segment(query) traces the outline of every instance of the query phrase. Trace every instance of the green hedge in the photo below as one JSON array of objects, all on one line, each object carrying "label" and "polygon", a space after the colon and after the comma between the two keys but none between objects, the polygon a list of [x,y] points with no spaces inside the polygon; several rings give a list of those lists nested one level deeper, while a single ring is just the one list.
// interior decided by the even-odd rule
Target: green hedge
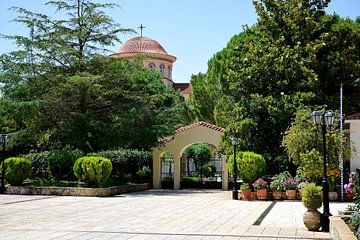
[{"label": "green hedge", "polygon": [[101,156],[109,159],[113,166],[113,170],[110,177],[117,179],[125,181],[139,181],[139,177],[136,173],[145,166],[150,166],[150,169],[152,169],[152,153],[148,151],[135,150],[127,149],[120,149],[118,150],[111,150],[87,154],[90,155],[97,156]]},{"label": "green hedge", "polygon": [[[19,157],[11,157],[13,158],[8,158],[4,160],[5,166],[5,177],[6,181],[12,185],[22,185],[24,180],[29,177],[31,168],[31,161],[25,158]],[[3,165],[1,165],[0,172],[2,169]]]}]

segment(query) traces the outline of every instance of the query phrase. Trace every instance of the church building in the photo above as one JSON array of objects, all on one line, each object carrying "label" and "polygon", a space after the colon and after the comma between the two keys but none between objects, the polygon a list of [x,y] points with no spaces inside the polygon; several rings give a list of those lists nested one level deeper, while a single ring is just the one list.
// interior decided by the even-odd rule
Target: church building
[{"label": "church building", "polygon": [[166,51],[158,42],[152,39],[145,37],[136,37],[126,41],[120,48],[116,53],[110,55],[110,57],[119,58],[132,58],[139,54],[145,55],[146,57],[143,61],[144,67],[152,69],[159,72],[163,78],[164,84],[172,86],[175,91],[180,91],[186,100],[187,100],[192,89],[190,83],[174,83],[172,79],[172,74],[173,64],[176,60],[176,57],[169,54]]}]

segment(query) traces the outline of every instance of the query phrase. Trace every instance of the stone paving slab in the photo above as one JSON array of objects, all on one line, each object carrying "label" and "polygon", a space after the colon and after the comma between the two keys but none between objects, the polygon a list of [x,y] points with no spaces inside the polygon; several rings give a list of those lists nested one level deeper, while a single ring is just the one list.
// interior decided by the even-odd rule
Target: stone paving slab
[{"label": "stone paving slab", "polygon": [[[305,209],[300,202],[286,202],[276,203],[269,213],[264,219],[259,226],[252,225],[270,205],[271,201],[231,201],[231,192],[204,190],[159,191],[152,190],[144,192],[126,194],[103,198],[73,197],[16,196],[12,195],[0,195],[0,239],[114,239],[232,239],[259,239],[330,239],[329,234],[304,231],[302,223],[302,213]],[[283,212],[296,212],[295,216]],[[344,207],[339,204],[338,208]]]}]

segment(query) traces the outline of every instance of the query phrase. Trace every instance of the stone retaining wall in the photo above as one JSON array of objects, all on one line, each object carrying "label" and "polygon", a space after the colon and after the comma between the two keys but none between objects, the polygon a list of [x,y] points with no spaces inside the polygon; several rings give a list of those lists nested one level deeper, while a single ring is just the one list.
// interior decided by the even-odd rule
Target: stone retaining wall
[{"label": "stone retaining wall", "polygon": [[341,218],[340,216],[334,216],[330,217],[330,233],[333,240],[357,240],[357,239],[354,234],[346,224]]},{"label": "stone retaining wall", "polygon": [[31,195],[48,195],[71,196],[78,196],[99,197],[103,197],[115,195],[128,192],[132,192],[143,191],[151,189],[151,183],[145,183],[143,184],[133,184],[114,187],[102,188],[89,188],[67,187],[31,187],[25,186],[27,187],[15,186],[8,186],[4,189],[6,194]]}]

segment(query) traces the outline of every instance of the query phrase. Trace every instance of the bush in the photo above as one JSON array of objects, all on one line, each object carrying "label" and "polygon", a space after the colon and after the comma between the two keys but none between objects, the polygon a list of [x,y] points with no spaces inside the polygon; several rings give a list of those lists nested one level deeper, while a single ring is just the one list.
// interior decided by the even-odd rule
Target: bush
[{"label": "bush", "polygon": [[117,150],[112,150],[93,153],[87,154],[93,156],[100,156],[108,159],[111,161],[113,168],[111,175],[112,178],[120,180],[125,182],[131,180],[135,180],[137,171],[144,166],[149,166],[151,170],[152,162],[152,153],[147,151],[136,150],[128,149],[121,149]]},{"label": "bush", "polygon": [[80,181],[84,181],[88,186],[93,187],[97,187],[104,182],[110,176],[112,169],[112,165],[110,160],[106,158],[97,156],[85,156],[87,157],[82,157],[76,160],[73,169],[76,176]]},{"label": "bush", "polygon": [[181,178],[181,182],[187,183],[190,182],[201,182],[201,179],[199,177],[193,176],[185,176]]},{"label": "bush", "polygon": [[74,180],[73,167],[74,163],[77,158],[81,157],[81,152],[77,150],[73,150],[68,147],[64,147],[63,149],[54,150],[49,153],[48,158],[48,166],[52,177],[56,179],[57,180]]},{"label": "bush", "polygon": [[[266,163],[264,158],[259,154],[257,154],[253,152],[241,152],[237,153],[237,168],[238,174],[242,180],[249,183],[253,182],[257,177],[261,177],[265,172],[266,168]],[[230,155],[227,162],[230,174],[234,172],[233,162],[233,155]]]},{"label": "bush", "polygon": [[319,186],[317,186],[313,183],[309,183],[307,184],[306,184],[302,192],[302,201],[304,206],[309,209],[317,209],[321,207],[322,203],[322,193],[321,195],[322,188]]},{"label": "bush", "polygon": [[142,182],[151,182],[152,175],[152,171],[149,166],[144,166],[136,172],[137,176],[139,177],[139,181]]},{"label": "bush", "polygon": [[43,152],[35,153],[30,153],[25,155],[21,155],[21,157],[28,159],[32,162],[32,167],[30,173],[30,178],[33,179],[40,179],[38,178],[45,179],[49,179],[51,175],[49,170],[48,167],[48,157],[50,153],[49,151],[45,151]]},{"label": "bush", "polygon": [[212,168],[209,166],[206,166],[202,167],[202,175],[205,177],[210,177],[212,174]]},{"label": "bush", "polygon": [[[19,157],[14,157],[6,159],[5,160],[5,177],[6,181],[12,185],[22,185],[24,180],[29,177],[31,169],[31,161],[25,158]],[[1,164],[1,171],[3,166]]]}]

